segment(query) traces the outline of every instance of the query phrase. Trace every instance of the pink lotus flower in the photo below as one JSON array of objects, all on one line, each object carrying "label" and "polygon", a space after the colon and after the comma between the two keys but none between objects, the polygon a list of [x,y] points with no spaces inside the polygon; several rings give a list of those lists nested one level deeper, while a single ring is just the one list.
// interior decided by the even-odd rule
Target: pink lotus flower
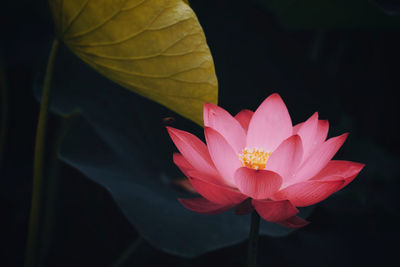
[{"label": "pink lotus flower", "polygon": [[207,145],[190,133],[169,127],[167,127],[170,136],[180,152],[173,155],[174,162],[187,177],[192,185],[202,197],[190,199],[178,199],[187,208],[195,212],[207,214],[219,214],[236,206],[236,214],[245,214],[255,210],[266,221],[278,223],[286,227],[299,228],[309,223],[295,215],[300,211],[295,207],[304,207],[320,202],[347,185],[354,179],[364,166],[363,164],[346,161],[331,160],[344,142],[348,133],[326,140],[329,126],[327,120],[318,120],[318,113],[313,114],[308,120],[293,127],[290,116],[284,103],[279,94],[271,94],[259,107],[255,112],[243,110],[233,117],[225,110],[215,105],[207,103],[204,106],[204,129]]}]

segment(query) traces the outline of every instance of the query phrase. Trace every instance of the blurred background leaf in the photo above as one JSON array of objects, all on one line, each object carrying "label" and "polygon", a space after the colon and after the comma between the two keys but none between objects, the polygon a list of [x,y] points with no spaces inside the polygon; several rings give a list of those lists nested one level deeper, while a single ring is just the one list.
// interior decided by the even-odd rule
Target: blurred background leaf
[{"label": "blurred background leaf", "polygon": [[63,0],[49,0],[50,5],[59,36],[74,53],[92,67],[105,76],[130,90],[153,100],[202,125],[202,107],[205,102],[217,103],[218,91],[218,85],[212,57],[202,29],[192,9],[181,0],[166,1],[162,0],[103,0],[99,1]]},{"label": "blurred background leaf", "polygon": [[290,29],[333,29],[331,28],[355,29],[398,28],[400,25],[400,17],[392,16],[388,14],[373,0],[255,0],[269,9],[283,27]]},{"label": "blurred background leaf", "polygon": [[[178,197],[194,197],[195,195],[184,192],[173,184],[174,180],[183,176],[172,163],[173,145],[168,136],[163,121],[165,117],[177,117],[178,115],[147,100],[130,93],[99,75],[64,48],[60,50],[54,75],[53,85],[55,89],[52,101],[52,109],[61,115],[70,113],[78,107],[83,117],[73,125],[71,132],[67,134],[61,150],[61,159],[107,189],[129,221],[148,242],[157,248],[170,253],[186,257],[194,257],[204,253],[240,242],[247,239],[250,219],[248,215],[238,216],[231,212],[214,216],[207,216],[188,211],[177,201]],[[264,221],[261,225],[261,234],[272,236],[284,236],[293,231]],[[180,118],[176,123],[186,129],[191,128],[202,138],[202,128]],[[308,216],[313,208],[303,209],[302,216]],[[66,75],[71,78],[65,80]]]},{"label": "blurred background leaf", "polygon": [[400,2],[397,0],[376,0],[377,4],[383,9],[385,13],[389,15],[396,16],[400,14]]}]

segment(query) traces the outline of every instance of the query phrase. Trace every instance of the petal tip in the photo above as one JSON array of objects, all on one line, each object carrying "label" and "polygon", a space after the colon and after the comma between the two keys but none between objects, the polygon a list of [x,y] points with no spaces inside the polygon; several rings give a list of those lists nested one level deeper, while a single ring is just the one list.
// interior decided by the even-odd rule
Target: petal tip
[{"label": "petal tip", "polygon": [[275,93],[277,92],[270,94],[264,101],[264,102],[268,102],[272,100],[278,101],[284,103],[283,99],[282,98],[279,93]]},{"label": "petal tip", "polygon": [[211,107],[216,106],[216,105],[209,102],[205,102],[203,106],[204,109],[207,108]]},{"label": "petal tip", "polygon": [[310,222],[305,220],[298,216],[294,216],[284,221],[278,223],[281,225],[287,228],[289,228],[296,229],[301,228],[306,226],[311,223]]},{"label": "petal tip", "polygon": [[267,96],[266,101],[271,101],[269,100],[277,101],[283,103],[284,103],[284,102],[281,96],[277,93],[275,93],[271,94],[268,98]]},{"label": "petal tip", "polygon": [[178,132],[179,130],[175,128],[168,126],[164,127],[166,128],[168,134],[174,143],[175,143],[175,141],[178,137],[179,133]]},{"label": "petal tip", "polygon": [[344,143],[347,139],[350,133],[348,132],[344,133],[342,135],[338,136],[338,138],[343,146]]},{"label": "petal tip", "polygon": [[322,130],[326,129],[326,133],[328,131],[329,127],[329,121],[327,120],[318,120],[318,127],[321,131]]},{"label": "petal tip", "polygon": [[273,93],[268,97],[273,98],[278,98],[282,99],[280,95],[278,94],[280,93],[275,93],[277,92]]},{"label": "petal tip", "polygon": [[169,134],[169,135],[174,134],[179,130],[170,126],[167,126],[165,127],[167,131]]},{"label": "petal tip", "polygon": [[356,170],[357,174],[367,165],[364,163],[352,162],[354,165],[357,171]]},{"label": "petal tip", "polygon": [[185,161],[186,164],[189,164],[182,154],[178,152],[173,152],[173,162],[178,166],[183,165],[179,163],[182,163],[182,161]]},{"label": "petal tip", "polygon": [[204,102],[203,109],[203,115],[207,114],[205,113],[208,112],[211,108],[215,107],[215,105],[211,103],[207,102],[205,104]]}]

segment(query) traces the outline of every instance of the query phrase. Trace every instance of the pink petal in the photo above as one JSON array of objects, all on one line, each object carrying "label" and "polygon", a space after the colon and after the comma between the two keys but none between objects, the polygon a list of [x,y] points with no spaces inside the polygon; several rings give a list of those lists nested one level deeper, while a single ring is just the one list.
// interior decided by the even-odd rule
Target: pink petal
[{"label": "pink petal", "polygon": [[237,204],[241,202],[247,198],[247,197],[238,191],[232,188],[225,186],[216,184],[211,182],[214,178],[206,177],[201,173],[197,171],[190,171],[189,174],[189,180],[198,193],[213,203],[224,204],[224,205]]},{"label": "pink petal", "polygon": [[245,215],[251,213],[254,209],[251,202],[252,202],[250,198],[248,198],[237,206],[235,210],[235,214],[240,215]]},{"label": "pink petal", "polygon": [[293,216],[285,220],[286,221],[279,222],[279,224],[285,227],[290,228],[300,228],[305,226],[309,224],[309,222],[297,216]]},{"label": "pink petal", "polygon": [[313,150],[315,146],[315,141],[316,143],[315,137],[317,132],[318,126],[318,113],[316,112],[295,131],[298,131],[294,134],[298,134],[301,138],[303,146],[304,159],[308,158],[308,157]]},{"label": "pink petal", "polygon": [[292,125],[290,116],[286,107],[283,101],[279,95],[275,93],[268,97],[259,107],[255,112],[251,120],[249,125],[246,146],[250,148],[256,147],[264,149],[268,151],[273,151],[278,147],[281,142],[292,135]]},{"label": "pink petal", "polygon": [[[314,127],[310,127],[311,125],[316,124],[315,126],[315,130],[316,129],[319,121],[318,118],[318,112],[316,112],[311,116],[304,122],[299,123],[294,126],[293,127],[293,135],[296,134],[298,134],[301,128],[302,129],[304,126],[309,129]],[[305,124],[308,124],[306,127]]]},{"label": "pink petal", "polygon": [[248,127],[251,119],[254,113],[253,111],[247,109],[243,109],[245,110],[240,111],[234,118],[238,121],[245,131],[247,134]]},{"label": "pink petal", "polygon": [[296,207],[292,205],[289,200],[276,201],[266,200],[254,200],[253,198],[252,203],[254,207],[260,216],[265,220],[269,222],[281,222],[287,219],[296,215],[300,211]]},{"label": "pink petal", "polygon": [[316,145],[322,144],[326,139],[328,134],[329,128],[329,122],[326,120],[319,120],[318,123],[317,132],[315,136],[315,141]]},{"label": "pink petal", "polygon": [[307,160],[313,153],[317,147],[318,147],[324,142],[326,138],[328,133],[329,125],[328,121],[324,120],[318,120],[318,114],[316,111],[306,122],[300,123],[293,127],[293,134],[299,134],[302,140],[304,152],[303,157],[303,161]]},{"label": "pink petal", "polygon": [[303,161],[307,160],[316,150],[316,149],[324,143],[327,137],[329,128],[329,122],[326,120],[319,120],[318,123],[317,130],[313,138],[314,140],[313,144],[312,142],[308,154],[307,156],[306,154],[306,158],[304,157],[303,156]]},{"label": "pink petal", "polygon": [[298,135],[293,135],[287,139],[283,142],[281,144],[271,155],[268,160],[266,165],[266,169],[273,171],[279,174],[282,178],[284,184],[292,178],[294,172],[302,161],[303,152],[302,141]]},{"label": "pink petal", "polygon": [[305,122],[300,122],[302,123],[299,123],[294,126],[293,125],[293,129],[292,133],[293,135],[298,133],[299,129],[301,128],[304,123]]},{"label": "pink petal", "polygon": [[265,170],[258,170],[252,169],[245,167],[241,167],[236,171],[234,176],[236,185],[237,187],[242,193],[255,199],[266,199],[273,195],[280,187],[282,183],[282,179],[279,174],[271,171]]},{"label": "pink petal", "polygon": [[192,165],[181,155],[183,154],[177,153],[173,153],[173,161],[187,178],[188,176],[188,174],[187,174],[189,170],[193,170],[194,169]]},{"label": "pink petal", "polygon": [[358,163],[349,161],[336,160],[332,160],[315,176],[311,179],[314,180],[318,180],[326,178],[324,177],[335,176],[341,176],[345,178],[355,175],[357,175],[362,169],[365,165],[365,164]]},{"label": "pink petal", "polygon": [[200,198],[184,199],[178,199],[182,205],[186,207],[188,209],[195,212],[204,214],[213,215],[221,213],[226,211],[232,208],[234,206],[228,205],[224,205],[213,203],[209,201],[206,199],[199,197]]},{"label": "pink petal", "polygon": [[308,180],[320,172],[327,164],[337,152],[347,138],[348,134],[347,133],[340,136],[334,137],[328,140],[318,147],[315,150],[311,156],[305,161],[302,164],[297,171],[294,178],[290,183],[295,183]]},{"label": "pink petal", "polygon": [[335,177],[341,177],[345,182],[339,190],[344,187],[348,185],[359,173],[363,168],[365,164],[347,161],[332,160],[315,176],[310,180],[331,180]]},{"label": "pink petal", "polygon": [[226,185],[226,182],[219,176],[217,171],[215,171],[215,173],[211,175],[207,173],[202,172],[201,170],[197,170],[192,167],[191,166],[182,155],[178,153],[174,153],[173,156],[173,160],[174,162],[185,175],[186,177],[190,177],[190,172],[196,172],[196,177],[200,177],[204,180],[209,181],[209,182],[221,185]]},{"label": "pink petal", "polygon": [[315,204],[325,199],[338,190],[343,184],[345,180],[334,179],[336,180],[323,181],[319,181],[315,180],[298,183],[287,187],[281,190],[274,194],[273,199],[276,200],[283,200],[288,199],[294,206],[299,207],[303,207]]},{"label": "pink petal", "polygon": [[176,146],[188,163],[196,169],[201,170],[205,173],[212,175],[217,175],[217,172],[213,164],[206,146],[203,142],[193,135],[187,132],[183,131],[170,127],[166,127],[171,138]]},{"label": "pink petal", "polygon": [[241,163],[237,154],[224,138],[224,137],[215,130],[205,126],[204,130],[207,143],[210,155],[218,171],[227,184],[234,186],[234,174],[237,169],[241,167]]},{"label": "pink petal", "polygon": [[235,152],[241,152],[245,146],[246,140],[246,133],[238,121],[234,118],[226,111],[220,107],[214,104],[206,103],[204,106],[203,112],[204,126],[212,128],[224,137],[228,143],[232,146]]}]

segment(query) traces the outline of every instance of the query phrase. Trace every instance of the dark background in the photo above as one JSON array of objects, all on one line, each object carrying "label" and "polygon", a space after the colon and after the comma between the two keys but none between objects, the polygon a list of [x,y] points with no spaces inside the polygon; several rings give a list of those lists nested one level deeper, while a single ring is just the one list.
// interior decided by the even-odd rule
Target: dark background
[{"label": "dark background", "polygon": [[[259,266],[398,266],[399,210],[398,192],[399,178],[399,142],[396,128],[399,82],[399,32],[395,24],[380,25],[376,18],[362,18],[370,23],[354,23],[363,12],[363,7],[356,9],[349,4],[349,9],[332,10],[332,17],[350,13],[353,20],[331,25],[311,19],[314,24],[294,29],[285,24],[260,1],[208,1],[192,0],[191,4],[203,27],[214,59],[219,83],[219,104],[234,114],[244,108],[255,109],[265,97],[277,91],[286,102],[294,124],[304,120],[317,110],[322,119],[329,119],[331,127],[330,136],[350,131],[350,136],[336,158],[366,163],[366,167],[348,188],[317,205],[309,220],[313,223],[284,238],[261,237],[259,250]],[[31,1],[8,1],[1,9],[1,54],[8,85],[8,127],[5,157],[1,166],[0,195],[1,222],[0,235],[0,266],[19,266],[23,264],[31,195],[33,149],[39,106],[34,95],[34,84],[41,79],[50,42],[54,36],[52,21],[45,0],[38,4]],[[59,186],[51,244],[45,248],[45,266],[110,266],[133,241],[139,235],[119,210],[107,191],[62,161],[59,168]],[[125,266],[244,266],[246,255],[246,242],[211,252],[194,259],[186,259],[164,253],[142,242]],[[149,119],[160,123],[150,129],[160,130],[163,126],[162,118],[171,116],[175,118],[174,127],[185,129],[191,128],[200,133],[200,128],[162,107],[137,97],[139,101],[154,108]],[[396,1],[377,1],[383,14],[396,18],[400,7]],[[49,123],[49,144],[53,142],[61,122],[59,116],[52,114]],[[169,142],[166,136],[154,143]],[[179,172],[172,166],[168,172]]]}]

